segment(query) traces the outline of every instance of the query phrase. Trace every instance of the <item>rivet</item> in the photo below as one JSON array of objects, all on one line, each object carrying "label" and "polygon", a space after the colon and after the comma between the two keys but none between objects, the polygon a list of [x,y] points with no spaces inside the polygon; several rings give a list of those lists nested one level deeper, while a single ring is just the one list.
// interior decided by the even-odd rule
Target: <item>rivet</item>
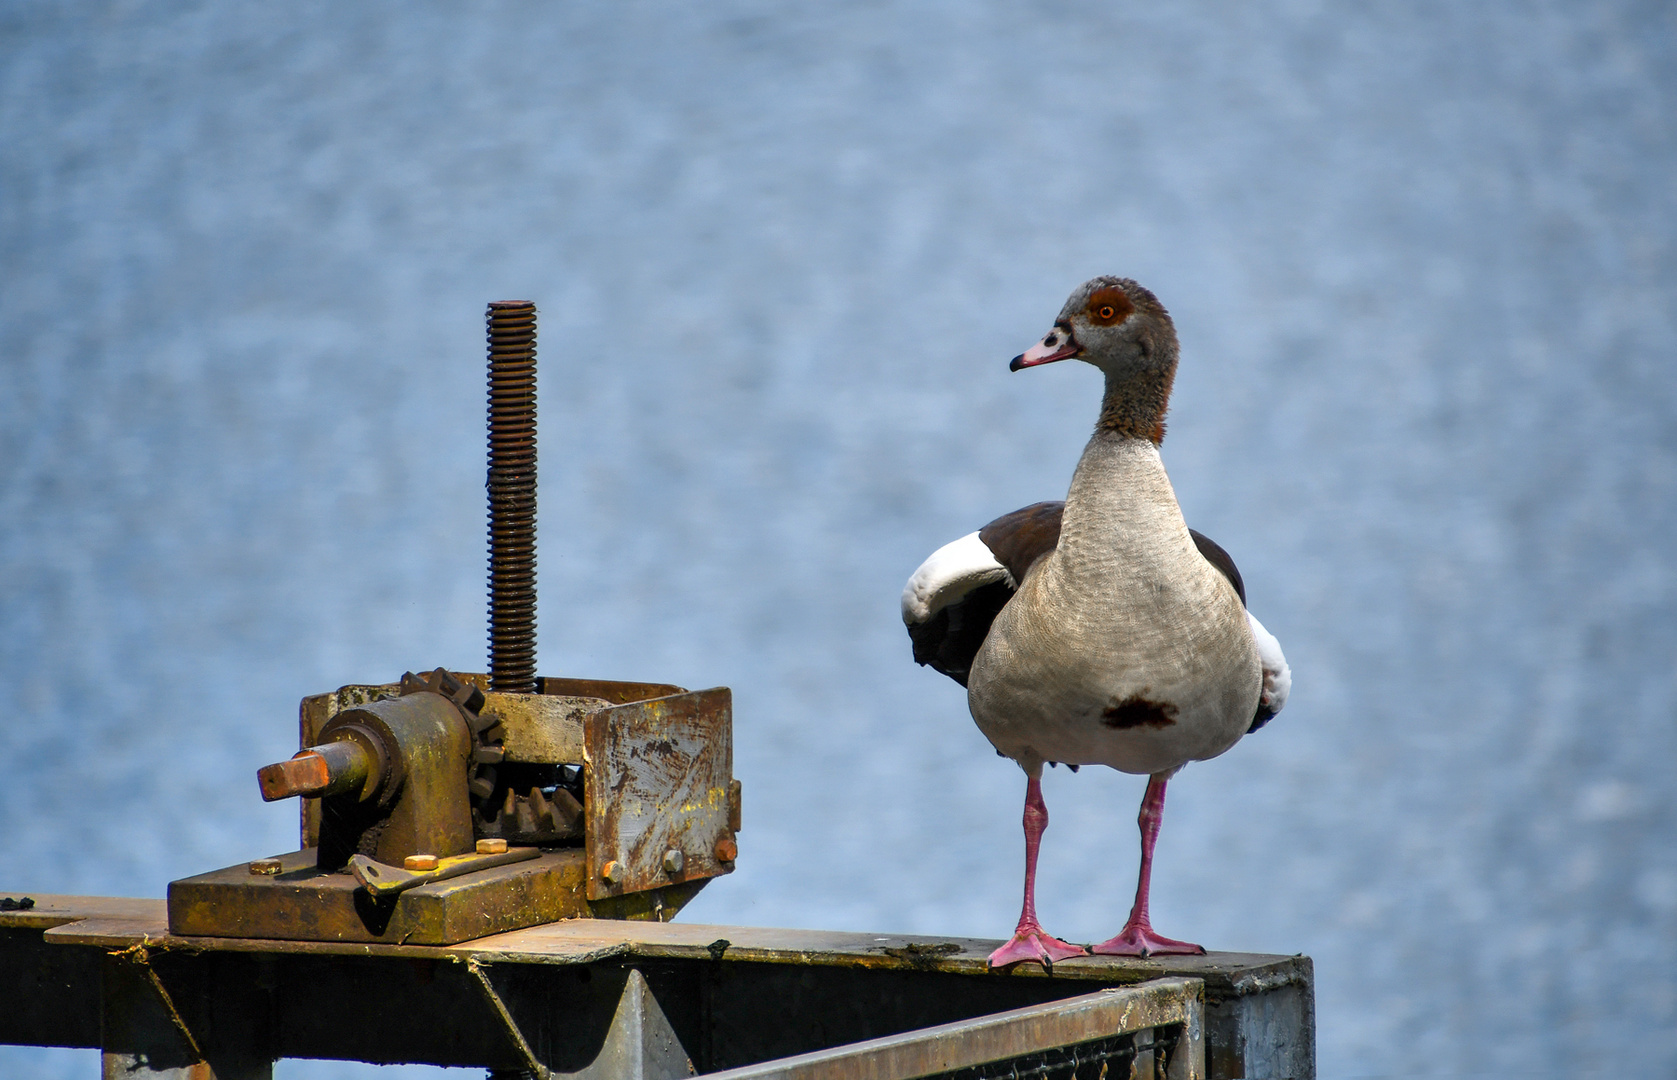
[{"label": "rivet", "polygon": [[505,853],[508,849],[508,842],[503,838],[488,838],[476,840],[476,853],[482,855],[489,855]]},{"label": "rivet", "polygon": [[662,862],[663,868],[667,874],[675,875],[682,872],[685,860],[684,855],[679,849],[672,848],[667,850],[664,854]]},{"label": "rivet", "polygon": [[724,837],[715,844],[715,856],[718,862],[729,863],[733,862],[737,859],[738,851],[737,842],[731,837]]},{"label": "rivet", "polygon": [[424,872],[436,870],[439,864],[439,860],[437,856],[430,854],[418,854],[405,857],[403,864],[405,870],[415,872]]},{"label": "rivet", "polygon": [[606,883],[615,886],[623,880],[623,868],[617,860],[610,860],[602,867],[601,876]]},{"label": "rivet", "polygon": [[251,874],[269,876],[280,874],[282,867],[280,859],[263,859],[249,862],[249,870]]}]

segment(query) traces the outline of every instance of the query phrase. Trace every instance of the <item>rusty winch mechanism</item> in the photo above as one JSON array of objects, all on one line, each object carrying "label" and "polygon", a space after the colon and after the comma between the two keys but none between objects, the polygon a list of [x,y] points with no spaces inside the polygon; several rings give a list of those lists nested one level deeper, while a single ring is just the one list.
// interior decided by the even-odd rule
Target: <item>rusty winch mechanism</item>
[{"label": "rusty winch mechanism", "polygon": [[490,673],[408,673],[397,683],[349,686],[302,700],[300,752],[257,773],[263,799],[302,799],[301,850],[172,882],[168,894],[169,930],[175,935],[443,945],[571,917],[668,919],[712,877],[733,871],[741,794],[732,774],[731,695],[726,688],[690,692],[673,685],[535,677],[535,309],[528,302],[501,302],[489,307]]}]

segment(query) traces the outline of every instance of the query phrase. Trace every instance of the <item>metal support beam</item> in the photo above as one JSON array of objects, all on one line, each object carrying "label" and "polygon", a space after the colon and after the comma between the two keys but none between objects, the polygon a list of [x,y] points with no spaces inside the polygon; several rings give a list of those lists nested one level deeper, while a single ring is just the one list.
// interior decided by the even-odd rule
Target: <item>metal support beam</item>
[{"label": "metal support beam", "polygon": [[697,1070],[653,994],[645,977],[639,970],[629,969],[611,1024],[599,1054],[589,1065],[575,1072],[558,1074],[581,1080],[682,1080],[695,1074]]},{"label": "metal support beam", "polygon": [[199,1038],[154,964],[144,943],[106,954],[100,970],[100,1039],[104,1080],[272,1080],[272,1062],[250,1038],[252,1021],[260,1021],[235,1002],[226,1002],[234,1007],[224,1010],[225,1032],[208,1047]]},{"label": "metal support beam", "polygon": [[[765,1068],[813,1054],[851,1062],[859,1044],[895,1039],[893,1054],[951,1024],[964,1045],[1010,1010],[1065,1006],[1104,987],[1156,998],[1173,980],[1203,986],[1203,1012],[1103,1033],[1112,1045],[1068,1050],[1127,1074],[1130,1059],[1140,1080],[1182,1075],[1183,1046],[1202,1040],[1205,1078],[1314,1076],[1312,972],[1308,958],[1226,954],[1146,959],[1093,957],[1057,963],[1051,975],[1032,965],[995,973],[984,962],[995,941],[575,919],[447,947],[170,936],[162,902],[38,896],[29,912],[0,912],[0,984],[19,988],[13,1008],[0,1012],[0,1042],[103,1048],[121,1076],[269,1080],[272,1059],[299,1057],[472,1067],[551,1080],[681,1080],[689,1068],[705,1074]],[[959,1080],[992,1080],[981,1070]],[[1056,1039],[1082,1038],[1068,1027]]]}]

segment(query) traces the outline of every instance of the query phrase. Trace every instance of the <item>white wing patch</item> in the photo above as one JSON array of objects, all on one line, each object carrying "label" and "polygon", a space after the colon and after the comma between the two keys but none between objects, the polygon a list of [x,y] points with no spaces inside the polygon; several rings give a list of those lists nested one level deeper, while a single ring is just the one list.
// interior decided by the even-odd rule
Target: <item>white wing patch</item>
[{"label": "white wing patch", "polygon": [[902,594],[902,613],[905,624],[912,625],[925,622],[942,609],[961,600],[974,589],[993,582],[1005,581],[1010,585],[1016,585],[1007,571],[997,560],[975,531],[938,549],[911,575]]},{"label": "white wing patch", "polygon": [[1262,703],[1274,713],[1279,713],[1287,701],[1291,686],[1291,673],[1278,640],[1248,611],[1247,616],[1263,669]]}]

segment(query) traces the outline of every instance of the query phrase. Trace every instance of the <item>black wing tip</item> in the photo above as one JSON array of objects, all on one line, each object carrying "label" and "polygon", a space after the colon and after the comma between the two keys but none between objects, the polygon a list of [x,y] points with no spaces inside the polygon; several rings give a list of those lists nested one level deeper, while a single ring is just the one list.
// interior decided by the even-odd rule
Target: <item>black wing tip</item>
[{"label": "black wing tip", "polygon": [[923,666],[929,666],[966,687],[972,662],[981,647],[995,616],[1011,597],[1013,589],[1004,582],[997,581],[975,588],[961,600],[942,609],[923,622],[908,626],[915,660]]},{"label": "black wing tip", "polygon": [[949,643],[950,633],[950,609],[942,609],[923,622],[909,625],[907,630],[911,639],[914,661],[921,666],[928,666],[952,679],[964,687],[967,683],[968,668],[951,662]]}]

